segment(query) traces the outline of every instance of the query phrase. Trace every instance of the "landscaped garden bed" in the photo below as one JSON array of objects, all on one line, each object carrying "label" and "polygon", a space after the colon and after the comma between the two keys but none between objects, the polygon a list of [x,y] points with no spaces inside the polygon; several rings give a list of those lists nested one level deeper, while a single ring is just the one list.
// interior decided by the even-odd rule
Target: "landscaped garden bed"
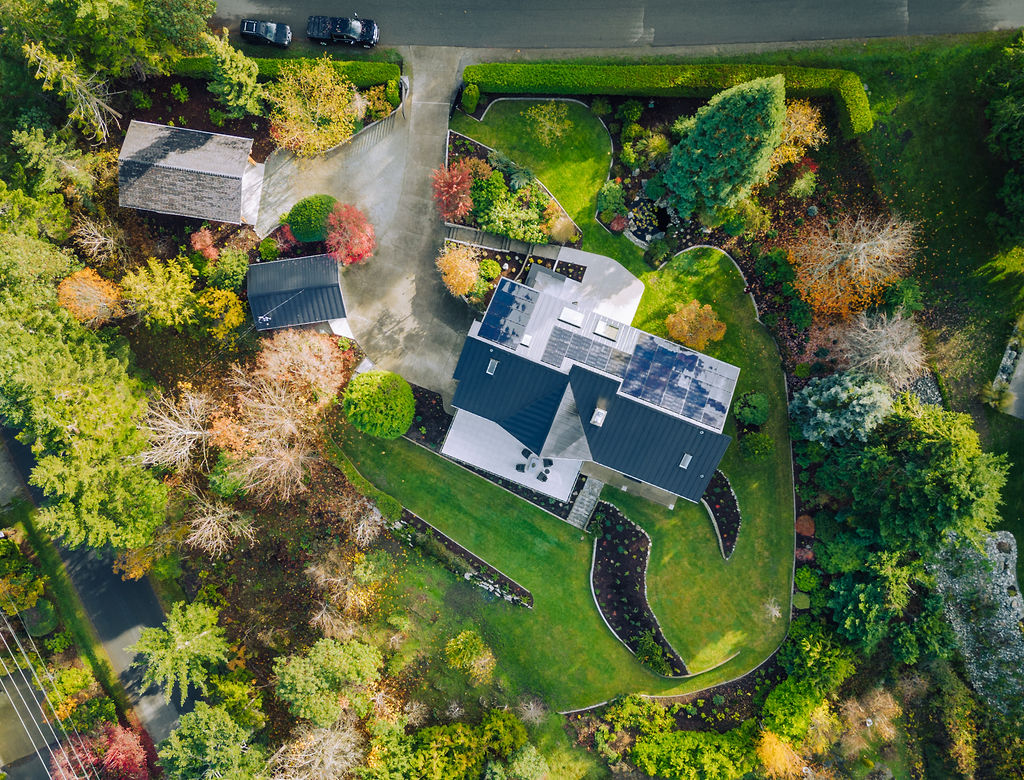
[{"label": "landscaped garden bed", "polygon": [[445,411],[441,394],[411,383],[415,404],[415,414],[413,424],[404,435],[412,441],[434,450],[439,450],[449,429],[453,418]]},{"label": "landscaped garden bed", "polygon": [[665,638],[646,597],[646,572],[650,549],[650,540],[646,533],[612,505],[600,501],[594,514],[592,526],[596,534],[591,582],[598,607],[609,627],[640,661],[657,673],[669,677],[686,676],[686,665]]},{"label": "landscaped garden bed", "polygon": [[720,470],[716,470],[702,498],[703,502],[709,513],[718,537],[723,558],[728,560],[735,549],[741,525],[741,516],[738,502],[727,477]]}]

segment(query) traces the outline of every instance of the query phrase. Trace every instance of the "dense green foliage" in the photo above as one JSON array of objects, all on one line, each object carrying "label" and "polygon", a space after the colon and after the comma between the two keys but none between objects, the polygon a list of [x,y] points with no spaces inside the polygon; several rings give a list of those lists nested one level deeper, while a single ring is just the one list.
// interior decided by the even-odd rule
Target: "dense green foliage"
[{"label": "dense green foliage", "polygon": [[679,780],[705,780],[710,777],[722,780],[737,780],[753,770],[755,763],[752,744],[753,722],[749,721],[741,727],[725,733],[680,731],[662,732],[649,736],[639,736],[630,753],[630,758],[639,768],[651,775]]},{"label": "dense green foliage", "polygon": [[751,391],[741,395],[734,406],[734,414],[737,420],[743,424],[758,427],[763,425],[769,420],[770,410],[768,398],[763,392]]},{"label": "dense green foliage", "polygon": [[230,118],[241,118],[248,114],[260,116],[262,90],[258,82],[258,64],[229,43],[226,28],[220,37],[210,35],[204,36],[213,61],[213,68],[208,89],[226,109],[226,116]]},{"label": "dense green foliage", "polygon": [[769,171],[771,154],[779,144],[786,114],[784,79],[780,76],[743,83],[719,93],[699,109],[672,153],[663,179],[669,191],[669,204],[683,219],[696,212],[709,213],[734,207],[747,196],[754,185],[763,180]]},{"label": "dense green foliage", "polygon": [[182,716],[179,725],[159,747],[160,764],[170,780],[200,780],[211,777],[219,777],[228,780],[250,780],[261,775],[265,760],[260,750],[248,743],[250,733],[236,723],[224,708],[211,706],[201,701],[196,704],[195,710]]},{"label": "dense green foliage", "polygon": [[22,554],[17,544],[12,539],[0,539],[0,608],[9,615],[31,608],[38,602],[43,593],[45,581],[31,561]]},{"label": "dense green foliage", "polygon": [[1003,206],[1002,213],[992,215],[990,219],[1009,240],[1024,240],[1024,32],[1013,43],[1004,49],[1002,59],[986,73],[984,82],[993,95],[986,112],[991,126],[987,141],[991,150],[1008,163],[1004,182],[998,194]]},{"label": "dense green foliage", "polygon": [[406,432],[413,421],[415,402],[409,383],[396,373],[379,370],[373,370],[358,375],[351,380],[345,390],[343,400],[343,408],[349,421],[355,428],[378,438],[389,439],[397,438]]},{"label": "dense green foliage", "polygon": [[144,628],[132,650],[142,656],[143,678],[146,685],[156,684],[164,688],[165,698],[170,701],[175,686],[179,687],[179,701],[183,706],[190,686],[195,686],[205,695],[207,691],[206,681],[211,667],[226,660],[228,647],[223,628],[218,625],[218,611],[211,606],[198,602],[185,605],[178,601],[173,606],[162,628]]},{"label": "dense green foliage", "polygon": [[327,222],[337,201],[332,195],[319,194],[303,198],[294,205],[283,220],[290,228],[295,238],[301,242],[312,242],[325,240],[327,233]]},{"label": "dense green foliage", "polygon": [[480,97],[480,88],[475,84],[468,84],[463,90],[461,98],[462,109],[471,114],[476,110]]},{"label": "dense green foliage", "polygon": [[548,63],[486,63],[465,67],[462,79],[468,84],[476,84],[483,93],[570,94],[625,95],[708,98],[718,92],[753,79],[784,75],[787,94],[791,97],[830,97],[834,100],[844,134],[851,136],[867,132],[873,125],[871,109],[859,77],[851,71],[831,69],[770,65],[736,64],[626,65],[597,65],[584,62]]},{"label": "dense green foliage", "polygon": [[170,328],[181,331],[185,327],[194,323],[196,318],[194,284],[197,273],[191,262],[185,256],[165,261],[149,258],[146,265],[129,271],[121,281],[125,299],[143,318],[148,326],[155,329]]},{"label": "dense green foliage", "polygon": [[790,406],[791,419],[804,439],[830,446],[843,446],[854,441],[864,442],[891,409],[892,403],[891,393],[887,385],[875,379],[853,372],[841,372],[822,379],[813,379],[793,396]]},{"label": "dense green foliage", "polygon": [[237,293],[241,291],[245,283],[249,262],[247,253],[243,250],[227,248],[221,251],[216,263],[211,267],[206,268],[207,281],[210,286]]},{"label": "dense green foliage", "polygon": [[378,679],[382,656],[377,648],[354,639],[344,643],[329,639],[320,639],[304,654],[278,658],[273,665],[277,679],[275,694],[285,702],[296,717],[308,719],[318,726],[327,727],[336,721],[343,709],[338,695],[344,692],[358,713],[365,715],[369,705],[362,688]]},{"label": "dense green foliage", "polygon": [[[337,73],[358,88],[370,87],[386,83],[390,80],[398,80],[401,75],[400,67],[393,63],[362,61],[345,61],[333,60],[332,64]],[[175,75],[198,78],[209,78],[213,71],[214,64],[212,58],[207,56],[181,58],[170,67]],[[260,82],[275,79],[280,75],[283,63],[313,64],[314,59],[283,59],[253,58],[258,67]]]}]

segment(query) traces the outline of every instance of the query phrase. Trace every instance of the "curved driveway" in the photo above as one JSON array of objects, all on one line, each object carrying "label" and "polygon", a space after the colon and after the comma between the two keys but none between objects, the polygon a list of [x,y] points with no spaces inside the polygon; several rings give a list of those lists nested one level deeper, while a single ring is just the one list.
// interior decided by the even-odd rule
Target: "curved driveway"
[{"label": "curved driveway", "polygon": [[378,250],[365,264],[343,269],[342,282],[349,324],[357,341],[374,363],[399,373],[412,382],[441,392],[449,400],[454,388],[452,374],[472,317],[466,305],[447,294],[432,263],[444,237],[431,197],[431,171],[443,162],[450,96],[460,74],[460,50],[410,47],[405,58],[405,70],[413,85],[409,98],[386,133],[383,126],[372,128],[324,158],[303,160],[279,149],[267,160],[257,232],[265,236],[296,201],[311,194],[328,193],[363,210],[377,229]]}]

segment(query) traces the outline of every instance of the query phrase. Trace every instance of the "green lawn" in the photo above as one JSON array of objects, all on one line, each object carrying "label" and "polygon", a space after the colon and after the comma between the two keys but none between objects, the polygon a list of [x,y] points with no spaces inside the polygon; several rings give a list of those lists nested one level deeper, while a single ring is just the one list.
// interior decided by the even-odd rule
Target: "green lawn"
[{"label": "green lawn", "polygon": [[533,125],[522,113],[533,104],[527,101],[501,100],[490,107],[483,122],[457,111],[450,124],[452,129],[507,154],[519,164],[527,167],[551,192],[583,232],[583,250],[615,258],[638,277],[646,269],[639,249],[623,236],[611,234],[594,219],[598,190],[607,178],[611,157],[611,140],[603,124],[587,107],[573,102],[566,103],[572,126],[570,134],[549,147],[542,145],[533,131]]}]

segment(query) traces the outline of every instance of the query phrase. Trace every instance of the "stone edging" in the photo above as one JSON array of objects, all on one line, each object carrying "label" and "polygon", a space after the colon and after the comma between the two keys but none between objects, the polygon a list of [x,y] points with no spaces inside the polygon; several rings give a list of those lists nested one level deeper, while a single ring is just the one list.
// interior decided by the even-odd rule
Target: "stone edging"
[{"label": "stone edging", "polygon": [[704,507],[708,514],[714,528],[719,545],[721,554],[725,562],[728,563],[730,559],[725,556],[724,546],[718,527],[718,525],[714,517],[714,514],[703,497],[701,497],[700,502]]}]

